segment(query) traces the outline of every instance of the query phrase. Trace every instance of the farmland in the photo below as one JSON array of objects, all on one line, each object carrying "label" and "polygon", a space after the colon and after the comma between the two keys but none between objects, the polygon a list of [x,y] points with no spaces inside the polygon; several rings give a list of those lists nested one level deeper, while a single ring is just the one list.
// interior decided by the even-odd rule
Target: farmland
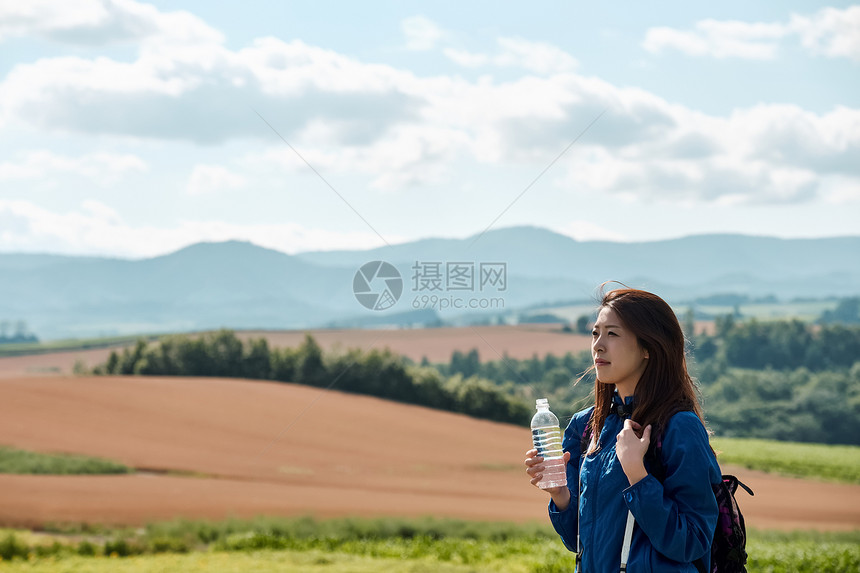
[{"label": "farmland", "polygon": [[[524,428],[376,398],[286,383],[221,378],[118,376],[70,376],[64,373],[81,357],[74,351],[51,355],[0,358],[0,445],[23,451],[79,455],[115,461],[133,472],[113,475],[27,475],[28,471],[0,474],[0,525],[17,529],[11,536],[0,531],[0,556],[4,545],[19,557],[3,566],[11,571],[235,571],[267,571],[279,568],[300,571],[516,571],[546,573],[570,569],[570,556],[547,528],[544,494],[527,485],[521,463],[530,438]],[[857,447],[832,448],[748,440],[714,440],[725,472],[734,473],[757,492],[754,498],[739,494],[751,533],[750,548],[754,555],[750,570],[840,571],[859,563],[857,531],[860,526],[860,487],[856,478]],[[525,357],[542,350],[549,339],[575,347],[588,339],[539,326],[480,331],[485,351]],[[254,519],[294,520],[311,515],[322,522],[302,544],[272,533],[285,530],[281,522]],[[415,360],[431,348],[443,361],[452,348],[414,336],[408,341]],[[450,523],[490,523],[481,529],[510,528],[502,537],[477,537]],[[380,345],[363,337],[326,339],[317,332],[322,346],[331,348]],[[179,518],[203,521],[203,543],[195,526],[156,525]],[[291,345],[305,334],[272,334],[272,344]],[[353,525],[328,531],[325,524],[349,517]],[[380,340],[396,342],[398,332],[382,332]],[[95,540],[80,556],[80,542]],[[427,525],[426,516],[432,516],[443,525]],[[231,522],[222,536],[210,533]],[[49,531],[30,538],[25,530]],[[36,549],[53,542],[61,549]],[[145,538],[134,532],[147,524]],[[816,476],[816,481],[789,476]]]},{"label": "farmland", "polygon": [[[208,522],[175,522],[151,525],[142,530],[126,531],[101,528],[76,533],[77,542],[61,534],[0,533],[0,558],[7,560],[7,571],[125,571],[131,573],[170,570],[220,572],[285,570],[310,572],[337,571],[366,572],[384,569],[398,573],[422,571],[555,573],[569,571],[574,557],[566,551],[546,524],[541,526],[435,520],[289,520],[269,518],[248,521]],[[750,531],[748,571],[788,571],[806,573],[840,573],[860,567],[860,539],[857,533],[787,533]]]},{"label": "farmland", "polygon": [[[476,348],[484,360],[497,360],[506,354],[514,358],[529,358],[536,353],[540,355],[551,353],[562,355],[568,352],[578,352],[590,348],[590,336],[564,333],[558,324],[526,324],[515,326],[481,326],[457,328],[379,330],[348,330],[326,329],[307,331],[239,331],[236,335],[245,341],[256,338],[265,338],[272,347],[294,347],[299,345],[307,334],[311,334],[324,350],[359,348],[366,350],[388,348],[417,362],[426,357],[432,362],[447,362],[454,351]],[[72,342],[46,344],[49,349],[59,346],[60,350],[44,353],[0,357],[0,377],[54,374],[72,374],[75,362],[80,361],[91,367],[106,361],[110,352],[116,348],[117,339],[103,339],[76,345]],[[38,352],[42,345],[30,345],[29,352]],[[123,338],[122,342],[133,346],[134,340]]]},{"label": "farmland", "polygon": [[[4,445],[41,452],[68,452],[111,459],[138,470],[136,474],[92,476],[0,475],[0,523],[32,528],[49,522],[139,523],[176,517],[218,519],[259,515],[380,516],[420,517],[424,515],[521,523],[545,520],[545,499],[525,482],[521,462],[530,444],[528,432],[519,427],[373,398],[289,384],[226,379],[151,377],[49,377],[0,379],[0,434]],[[860,525],[860,485],[810,482],[737,467],[729,468],[757,491],[755,498],[743,499],[749,525],[757,528],[851,530]],[[453,452],[473,452],[465,461]],[[790,508],[784,502],[787,496],[795,500]]]}]

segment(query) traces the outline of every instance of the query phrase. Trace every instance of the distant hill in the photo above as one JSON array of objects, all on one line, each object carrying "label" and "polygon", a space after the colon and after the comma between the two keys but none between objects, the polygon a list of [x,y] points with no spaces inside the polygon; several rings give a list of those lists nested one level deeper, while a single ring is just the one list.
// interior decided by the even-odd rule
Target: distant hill
[{"label": "distant hill", "polygon": [[231,241],[222,243],[203,243],[190,246],[168,255],[137,261],[102,258],[55,257],[51,262],[44,260],[29,266],[18,259],[16,270],[9,270],[3,259],[12,256],[20,259],[26,255],[0,255],[3,279],[0,283],[0,317],[26,320],[30,329],[42,338],[206,329],[227,326],[237,328],[309,326],[336,319],[347,310],[355,310],[351,286],[353,271],[312,265],[285,254],[243,242]]},{"label": "distant hill", "polygon": [[432,239],[363,251],[310,252],[297,255],[300,259],[310,263],[328,266],[355,266],[367,260],[385,260],[393,263],[410,264],[416,260],[454,260],[507,261],[510,274],[535,278],[567,278],[591,284],[610,279],[628,280],[639,277],[668,285],[677,284],[689,285],[718,281],[730,285],[746,282],[781,282],[814,278],[820,289],[814,294],[836,294],[839,285],[829,285],[824,281],[860,278],[860,237],[849,237],[814,239],[785,239],[726,234],[701,235],[661,241],[630,243],[599,241],[581,242],[539,227],[514,227],[489,231],[478,239]]},{"label": "distant hill", "polygon": [[[330,325],[395,324],[437,319],[436,313],[418,313],[422,296],[503,298],[503,309],[486,309],[485,313],[511,310],[556,301],[580,301],[592,299],[596,285],[610,279],[653,290],[675,303],[713,294],[734,293],[756,296],[774,295],[778,298],[844,296],[860,294],[860,237],[813,239],[783,239],[737,235],[705,235],[641,243],[583,242],[535,226],[493,230],[465,239],[429,239],[364,251],[308,252],[292,256],[244,242],[200,243],[163,256],[140,260],[52,255],[0,254],[0,320],[25,320],[31,331],[44,339],[49,338],[221,328],[301,328]],[[473,290],[455,291],[416,290],[415,264],[437,263],[444,274],[445,263],[473,263],[477,269],[481,263],[504,263],[506,271],[507,289],[479,289],[477,277]],[[374,259],[389,262],[400,271],[404,291],[397,303],[385,312],[366,310],[353,297],[353,281],[360,266]],[[437,313],[443,318],[466,311],[450,309]],[[380,280],[371,284],[375,292],[382,288]]]}]

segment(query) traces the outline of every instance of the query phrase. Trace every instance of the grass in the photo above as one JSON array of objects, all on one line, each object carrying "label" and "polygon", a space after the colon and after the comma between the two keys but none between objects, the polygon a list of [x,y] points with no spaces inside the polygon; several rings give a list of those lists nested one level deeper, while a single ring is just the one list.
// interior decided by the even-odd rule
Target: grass
[{"label": "grass", "polygon": [[533,573],[545,554],[553,554],[553,562],[563,558],[566,552],[547,523],[526,525],[427,519],[346,519],[319,521],[308,518],[260,518],[252,520],[229,520],[221,522],[177,521],[152,524],[141,530],[82,525],[54,526],[50,533],[0,532],[0,555],[9,571],[254,571],[354,571],[427,572],[508,571]]},{"label": "grass", "polygon": [[128,335],[96,338],[55,340],[44,342],[33,342],[0,344],[0,357],[41,354],[65,351],[71,351],[122,346],[133,346],[138,340],[143,339],[149,341],[157,340],[161,335],[139,335]]},{"label": "grass", "polygon": [[154,539],[182,539],[190,546],[206,546],[233,538],[240,538],[255,533],[265,533],[273,536],[301,540],[335,539],[346,542],[360,540],[409,539],[417,537],[427,537],[433,539],[451,538],[496,541],[505,541],[524,537],[534,539],[555,539],[555,534],[549,523],[517,524],[502,522],[484,522],[428,518],[418,519],[394,518],[348,518],[319,520],[309,517],[298,518],[264,517],[250,519],[231,519],[219,521],[193,520],[182,519],[151,523],[141,530],[135,529],[112,528],[98,525],[69,523],[46,526],[45,533],[66,537],[95,536],[101,538],[112,536],[128,537],[135,536],[144,541]]},{"label": "grass", "polygon": [[[753,303],[741,304],[738,310],[744,318],[754,318],[761,321],[797,319],[808,322],[816,320],[826,310],[833,310],[838,304],[838,300],[814,300],[816,301],[794,302]],[[735,308],[730,305],[695,305],[697,310],[713,316],[719,316],[729,314],[734,314]]]},{"label": "grass", "polygon": [[750,469],[809,479],[816,479],[855,484],[860,484],[860,447],[797,443],[766,440],[735,438],[712,438],[711,444],[720,454],[718,458],[721,464],[737,465]]},{"label": "grass", "polygon": [[380,558],[314,551],[310,552],[278,551],[265,550],[249,553],[232,553],[214,552],[185,555],[167,555],[141,556],[123,559],[117,558],[86,558],[82,557],[34,559],[29,561],[18,561],[4,565],[4,570],[13,573],[23,572],[34,573],[159,573],[166,571],[180,571],[188,573],[270,573],[274,571],[289,571],[293,573],[318,573],[327,572],[350,573],[376,573],[383,570],[389,573],[450,573],[515,572],[532,573],[528,564],[507,562],[484,563],[477,565],[470,565],[441,562],[433,558],[420,559]]},{"label": "grass", "polygon": [[[368,573],[382,570],[388,573],[497,573],[559,573],[572,570],[573,558],[547,524],[475,523],[451,520],[413,520],[397,519],[316,521],[312,519],[259,518],[254,520],[231,520],[222,522],[178,521],[149,525],[143,531],[72,525],[60,533],[46,534],[0,531],[0,569],[11,572],[51,572],[132,573],[174,571],[222,573],[284,571],[303,573],[344,572],[349,573]],[[860,531],[839,533],[800,532],[749,531],[749,572],[841,573],[860,569]]]},{"label": "grass", "polygon": [[119,474],[130,473],[135,470],[114,461],[98,458],[79,455],[63,454],[47,454],[0,446],[0,474],[29,474],[54,475],[107,474]]},{"label": "grass", "polygon": [[[487,559],[471,564],[448,562],[430,556],[422,558],[388,558],[315,551],[302,552],[265,550],[243,553],[208,552],[183,555],[156,555],[121,558],[102,557],[36,558],[15,561],[1,566],[10,573],[158,573],[166,571],[182,571],[188,573],[268,573],[272,571],[289,571],[293,573],[375,573],[379,571],[390,573],[558,573],[573,571],[573,558],[571,554],[539,557],[540,547],[534,547],[535,552],[530,558]],[[747,567],[749,573],[841,573],[858,570],[860,563],[856,545],[817,545],[802,542],[794,545],[752,545],[753,553]]]},{"label": "grass", "polygon": [[[712,447],[720,453],[718,458],[721,464],[736,465],[750,469],[807,479],[815,479],[855,484],[860,484],[860,447],[796,443],[754,439],[732,438],[711,438]],[[0,446],[0,473],[69,475],[76,474],[109,474],[132,473],[133,469],[111,460],[72,454],[47,454]],[[515,467],[509,464],[482,464],[474,469],[486,471],[506,471]],[[168,474],[198,477],[209,477],[203,474],[175,470]],[[285,466],[282,471],[293,473],[305,470]]]},{"label": "grass", "polygon": [[[803,321],[811,322],[817,319],[826,310],[833,310],[838,304],[838,300],[815,300],[811,301],[774,302],[770,303],[765,302],[741,304],[738,310],[744,318],[755,318],[759,320],[780,320],[796,318]],[[544,313],[553,314],[574,323],[582,315],[591,316],[597,304],[584,303],[558,306],[548,306],[530,309],[529,314],[539,314]],[[713,317],[729,314],[734,314],[736,308],[732,305],[715,305],[689,304],[674,305],[674,309],[681,317],[691,305],[698,311],[705,313]]]},{"label": "grass", "polygon": [[749,572],[787,573],[794,572],[844,572],[860,570],[860,531],[848,532],[785,532],[752,530],[748,532],[747,550],[750,556],[747,566]]}]

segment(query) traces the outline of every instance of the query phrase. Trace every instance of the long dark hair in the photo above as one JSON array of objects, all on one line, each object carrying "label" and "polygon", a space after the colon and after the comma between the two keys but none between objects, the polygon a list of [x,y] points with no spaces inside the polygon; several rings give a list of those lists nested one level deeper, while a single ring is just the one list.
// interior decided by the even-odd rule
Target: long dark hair
[{"label": "long dark hair", "polygon": [[[602,298],[599,308],[611,308],[626,328],[636,336],[640,346],[648,351],[648,360],[644,371],[634,390],[634,409],[631,418],[645,427],[651,423],[652,429],[665,428],[671,416],[680,411],[693,411],[705,425],[695,385],[687,370],[684,334],[676,315],[669,305],[657,295],[638,289],[624,288],[609,291]],[[611,408],[615,387],[611,384],[604,384],[595,378],[595,408],[591,423],[593,439],[589,447],[590,452],[597,449],[599,436]]]}]

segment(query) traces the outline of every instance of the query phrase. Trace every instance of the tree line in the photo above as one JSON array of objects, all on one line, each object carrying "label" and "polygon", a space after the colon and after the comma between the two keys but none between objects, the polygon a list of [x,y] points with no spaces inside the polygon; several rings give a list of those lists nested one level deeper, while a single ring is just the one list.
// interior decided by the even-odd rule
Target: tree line
[{"label": "tree line", "polygon": [[[160,375],[246,378],[281,381],[368,395],[460,413],[483,419],[520,424],[527,423],[531,413],[529,406],[485,379],[459,374],[445,376],[435,368],[417,365],[387,349],[365,351],[355,348],[344,352],[324,352],[312,336],[308,335],[298,347],[271,348],[265,339],[240,340],[230,329],[197,336],[175,335],[164,337],[152,343],[140,339],[135,347],[111,352],[106,362],[93,368],[90,373],[98,375]],[[76,372],[85,373],[85,369],[79,366]]]},{"label": "tree line", "polygon": [[34,334],[30,332],[25,321],[21,320],[14,321],[6,319],[0,319],[0,344],[29,343],[38,342],[38,338]]},{"label": "tree line", "polygon": [[[795,320],[764,322],[754,320],[743,322],[728,314],[715,320],[715,332],[693,334],[692,321],[685,321],[689,344],[688,365],[697,382],[709,428],[717,435],[822,443],[860,445],[860,327],[837,324],[808,324]],[[477,350],[468,352],[454,351],[449,363],[434,365],[444,374],[466,373],[488,379],[511,395],[527,403],[538,397],[548,397],[554,410],[563,418],[589,403],[595,380],[590,372],[591,358],[589,351],[557,357],[550,354],[522,360],[505,357],[500,360],[480,362]]]},{"label": "tree line", "polygon": [[852,325],[836,324],[811,325],[798,320],[766,321],[752,320],[741,322],[731,315],[716,318],[714,334],[702,333],[693,337],[695,358],[701,362],[714,358],[732,367],[759,369],[791,369],[803,367],[813,371],[819,371],[852,366],[860,357],[860,328]]},{"label": "tree line", "polygon": [[[235,377],[283,381],[364,394],[455,412],[496,421],[528,425],[536,398],[546,397],[563,422],[590,402],[594,384],[589,351],[518,359],[505,356],[497,360],[482,361],[477,350],[455,351],[447,363],[432,364],[425,358],[418,364],[386,350],[324,352],[310,335],[296,348],[270,348],[265,339],[242,341],[230,330],[196,336],[174,335],[151,344],[140,340],[136,347],[112,353],[107,362],[93,369],[95,374],[177,375]],[[806,442],[860,445],[860,326],[806,324],[799,321],[742,322],[731,316],[719,317],[713,333],[694,333],[688,324],[689,366],[698,383],[708,426],[718,436],[749,437]]]},{"label": "tree line", "polygon": [[796,320],[764,322],[755,320],[741,322],[731,315],[716,319],[714,334],[701,333],[693,337],[694,371],[698,378],[704,399],[705,411],[710,428],[719,435],[836,444],[860,445],[860,326],[841,324],[809,324]]}]

